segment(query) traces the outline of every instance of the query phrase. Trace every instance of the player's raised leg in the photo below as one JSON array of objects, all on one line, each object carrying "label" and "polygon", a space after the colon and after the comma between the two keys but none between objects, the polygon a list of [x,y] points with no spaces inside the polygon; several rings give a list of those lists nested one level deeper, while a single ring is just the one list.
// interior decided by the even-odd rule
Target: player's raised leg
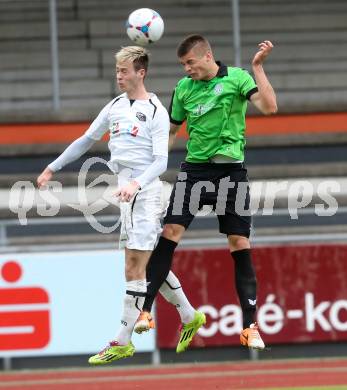
[{"label": "player's raised leg", "polygon": [[167,278],[162,285],[159,291],[168,302],[174,305],[177,310],[181,320],[181,323],[179,339],[176,349],[177,354],[178,353],[184,352],[188,347],[201,326],[203,326],[206,322],[206,318],[205,314],[194,309],[187,298],[177,277],[170,271]]}]

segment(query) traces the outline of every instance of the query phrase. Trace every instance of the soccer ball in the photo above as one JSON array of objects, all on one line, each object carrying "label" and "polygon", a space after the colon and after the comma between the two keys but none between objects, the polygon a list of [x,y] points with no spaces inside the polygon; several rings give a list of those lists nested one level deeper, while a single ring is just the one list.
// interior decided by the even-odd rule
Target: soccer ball
[{"label": "soccer ball", "polygon": [[129,37],[132,41],[139,45],[144,46],[159,40],[164,32],[164,24],[163,20],[159,14],[155,11],[151,9],[147,8],[142,8],[134,11],[130,14],[126,23],[126,30]]}]

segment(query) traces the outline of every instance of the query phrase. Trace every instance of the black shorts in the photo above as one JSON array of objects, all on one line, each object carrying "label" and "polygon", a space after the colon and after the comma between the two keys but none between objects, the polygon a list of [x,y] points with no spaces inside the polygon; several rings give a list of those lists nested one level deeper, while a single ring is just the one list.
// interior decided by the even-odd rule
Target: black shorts
[{"label": "black shorts", "polygon": [[218,218],[219,222],[219,232],[229,235],[234,234],[249,237],[251,224],[251,214],[249,208],[250,201],[249,186],[247,171],[243,163],[191,163],[185,162],[181,164],[181,168],[175,183],[170,199],[170,203],[164,220],[164,224],[178,224],[183,226],[187,229],[194,218],[198,210],[201,210],[203,206],[211,206]]}]

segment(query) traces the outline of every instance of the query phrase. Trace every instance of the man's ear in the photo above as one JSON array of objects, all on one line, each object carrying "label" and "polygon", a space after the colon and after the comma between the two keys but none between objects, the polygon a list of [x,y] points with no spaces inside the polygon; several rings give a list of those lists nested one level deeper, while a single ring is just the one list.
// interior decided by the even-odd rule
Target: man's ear
[{"label": "man's ear", "polygon": [[213,57],[211,51],[208,50],[205,55],[205,57],[208,63],[209,62],[213,59]]},{"label": "man's ear", "polygon": [[137,72],[139,72],[141,77],[145,78],[146,74],[146,70],[145,69],[141,69]]}]

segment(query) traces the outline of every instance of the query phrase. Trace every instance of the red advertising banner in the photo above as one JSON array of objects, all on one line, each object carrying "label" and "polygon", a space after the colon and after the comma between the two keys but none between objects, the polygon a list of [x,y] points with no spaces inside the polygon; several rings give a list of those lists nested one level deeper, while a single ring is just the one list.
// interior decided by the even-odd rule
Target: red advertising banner
[{"label": "red advertising banner", "polygon": [[[253,255],[258,281],[258,312],[257,319],[264,339],[267,344],[347,340],[347,245],[301,245],[299,246],[275,246],[253,248]],[[234,266],[229,252],[225,249],[193,249],[189,250],[178,250],[175,257],[173,270],[180,280],[186,294],[194,307],[206,313],[207,323],[193,340],[192,346],[222,346],[239,344],[239,336],[242,326],[242,316],[234,285]],[[157,318],[158,344],[160,348],[173,348],[177,345],[179,318],[174,308],[160,297],[157,301]]]},{"label": "red advertising banner", "polygon": [[[36,309],[30,306],[37,304],[49,304],[49,295],[44,289],[36,287],[27,287],[23,288],[19,287],[0,287],[0,351],[9,350],[39,349],[43,348],[49,343],[50,337],[50,312],[46,309]],[[9,283],[14,283],[20,280],[22,276],[22,266],[17,262],[12,260],[4,263],[0,269],[0,278]],[[21,305],[27,305],[27,310],[19,309]]]}]

